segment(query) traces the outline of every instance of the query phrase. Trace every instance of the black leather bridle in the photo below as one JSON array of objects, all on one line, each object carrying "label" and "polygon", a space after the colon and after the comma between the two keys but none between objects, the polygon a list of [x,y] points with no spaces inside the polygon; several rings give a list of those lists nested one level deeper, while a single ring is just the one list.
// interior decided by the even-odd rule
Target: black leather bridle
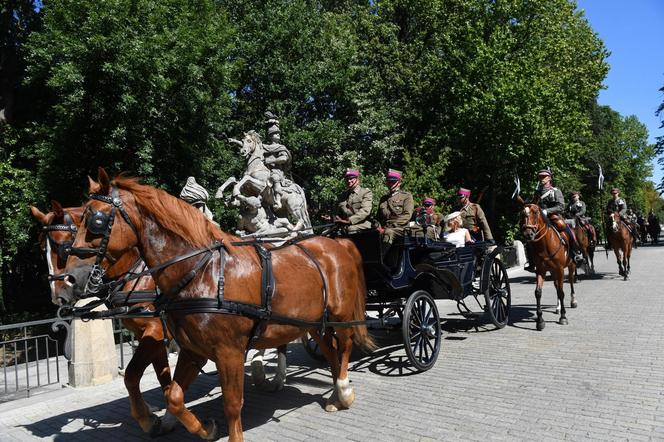
[{"label": "black leather bridle", "polygon": [[[58,259],[65,261],[69,255],[77,232],[77,227],[71,216],[68,212],[64,212],[63,219],[64,223],[47,225],[42,227],[45,237],[51,248],[54,248],[57,252]],[[72,236],[71,240],[69,240],[58,242],[50,234],[54,231],[59,231],[70,232]],[[48,281],[51,282],[64,279],[67,275],[65,272],[57,275],[50,273],[48,275]]]},{"label": "black leather bridle", "polygon": [[79,257],[87,257],[92,255],[96,255],[96,259],[87,281],[81,298],[94,297],[99,296],[107,286],[103,281],[105,270],[101,267],[101,263],[105,257],[113,264],[115,260],[107,251],[111,233],[117,211],[119,211],[123,219],[132,229],[138,238],[138,232],[125,209],[119,194],[118,188],[113,185],[110,196],[93,193],[89,195],[89,198],[107,203],[112,206],[111,211],[109,215],[99,211],[92,211],[91,206],[86,206],[84,217],[88,216],[87,229],[92,235],[103,235],[99,247],[95,248],[90,248],[70,247],[70,254]]}]

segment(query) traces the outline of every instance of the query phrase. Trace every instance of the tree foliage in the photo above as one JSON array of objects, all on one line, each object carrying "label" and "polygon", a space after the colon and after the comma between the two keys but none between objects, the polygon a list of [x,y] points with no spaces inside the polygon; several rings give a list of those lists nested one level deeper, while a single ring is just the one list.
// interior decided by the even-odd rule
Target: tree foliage
[{"label": "tree foliage", "polygon": [[[382,176],[388,166],[404,170],[404,185],[418,200],[429,195],[443,202],[447,211],[456,186],[472,188],[475,200],[479,197],[500,239],[514,237],[515,208],[509,201],[516,173],[530,192],[536,170],[550,166],[563,190],[578,189],[591,198],[593,208],[604,204],[596,190],[597,162],[602,164],[608,184],[621,186],[634,204],[648,204],[649,193],[643,189],[653,151],[643,126],[633,117],[625,118],[595,102],[608,68],[605,47],[572,0],[538,2],[478,0],[340,0],[107,0],[60,0],[35,11],[30,1],[11,0],[21,13],[2,17],[26,17],[32,25],[24,32],[11,34],[25,77],[14,89],[28,106],[0,130],[2,147],[13,155],[2,156],[6,199],[14,220],[7,232],[13,248],[25,244],[28,222],[20,208],[54,198],[69,206],[81,202],[86,177],[102,164],[112,173],[127,172],[176,194],[191,174],[210,191],[245,168],[235,148],[225,143],[223,133],[237,138],[250,129],[263,130],[263,113],[269,109],[280,117],[283,143],[293,152],[293,178],[305,188],[314,214],[329,210],[343,183],[338,179],[345,167],[361,167],[364,183],[372,187],[377,200],[384,191]],[[218,200],[210,203],[225,228],[231,228],[232,214]]]}]

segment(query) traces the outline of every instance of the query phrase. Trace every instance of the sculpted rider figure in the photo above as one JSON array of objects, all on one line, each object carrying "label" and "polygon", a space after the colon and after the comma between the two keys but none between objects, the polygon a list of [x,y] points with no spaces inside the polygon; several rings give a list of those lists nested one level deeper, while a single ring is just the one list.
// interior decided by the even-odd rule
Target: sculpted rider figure
[{"label": "sculpted rider figure", "polygon": [[[382,234],[383,256],[387,256],[390,248],[396,238],[404,236],[405,229],[409,223],[414,211],[414,201],[411,193],[400,190],[402,173],[396,170],[390,169],[386,175],[386,185],[389,190],[380,200],[377,216],[380,225],[379,230]],[[394,264],[392,261],[387,264]]]},{"label": "sculpted rider figure", "polygon": [[369,219],[372,211],[373,195],[371,190],[360,185],[360,174],[359,170],[353,169],[347,169],[344,175],[347,190],[340,194],[337,200],[334,222],[343,225],[347,233],[353,233],[371,228],[371,223]]},{"label": "sculpted rider figure", "polygon": [[462,227],[468,229],[474,240],[479,241],[486,241],[491,243],[495,243],[493,236],[485,215],[479,204],[470,202],[471,190],[461,187],[457,192],[457,204],[463,223]]},{"label": "sculpted rider figure", "polygon": [[273,206],[275,210],[281,209],[282,205],[281,201],[284,187],[289,187],[290,181],[286,175],[290,170],[292,158],[290,151],[280,142],[280,134],[279,121],[274,114],[268,111],[265,115],[267,119],[265,123],[266,125],[267,138],[265,143],[263,143],[265,165],[272,170],[270,178],[272,186],[274,198],[274,202]]},{"label": "sculpted rider figure", "polygon": [[186,202],[192,205],[202,212],[207,219],[214,222],[213,219],[213,214],[207,206],[207,203],[209,198],[209,194],[206,189],[196,182],[195,178],[193,176],[188,178],[185,185],[181,191],[180,198]]}]

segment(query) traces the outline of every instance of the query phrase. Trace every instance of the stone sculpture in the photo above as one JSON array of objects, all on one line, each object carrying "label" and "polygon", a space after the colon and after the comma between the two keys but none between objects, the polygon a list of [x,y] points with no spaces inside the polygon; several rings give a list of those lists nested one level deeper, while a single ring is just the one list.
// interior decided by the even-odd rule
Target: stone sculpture
[{"label": "stone sculpture", "polygon": [[310,232],[311,224],[307,209],[306,197],[302,188],[290,178],[289,174],[292,157],[290,152],[280,141],[279,120],[270,112],[265,112],[266,122],[267,142],[263,143],[261,136],[255,131],[246,132],[241,140],[228,137],[228,142],[238,146],[241,154],[247,160],[247,166],[243,175],[239,180],[231,176],[216,192],[215,198],[224,198],[224,192],[231,186],[231,192],[226,198],[226,203],[240,208],[238,235],[276,235],[280,234]]}]

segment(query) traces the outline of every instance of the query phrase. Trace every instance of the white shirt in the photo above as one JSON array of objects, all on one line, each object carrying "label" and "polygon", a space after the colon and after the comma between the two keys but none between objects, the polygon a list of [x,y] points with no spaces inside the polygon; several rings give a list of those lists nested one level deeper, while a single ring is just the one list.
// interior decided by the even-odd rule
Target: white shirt
[{"label": "white shirt", "polygon": [[444,232],[444,240],[451,243],[455,244],[456,247],[464,247],[465,245],[466,232],[468,232],[468,230],[464,228],[460,228],[454,232]]}]

